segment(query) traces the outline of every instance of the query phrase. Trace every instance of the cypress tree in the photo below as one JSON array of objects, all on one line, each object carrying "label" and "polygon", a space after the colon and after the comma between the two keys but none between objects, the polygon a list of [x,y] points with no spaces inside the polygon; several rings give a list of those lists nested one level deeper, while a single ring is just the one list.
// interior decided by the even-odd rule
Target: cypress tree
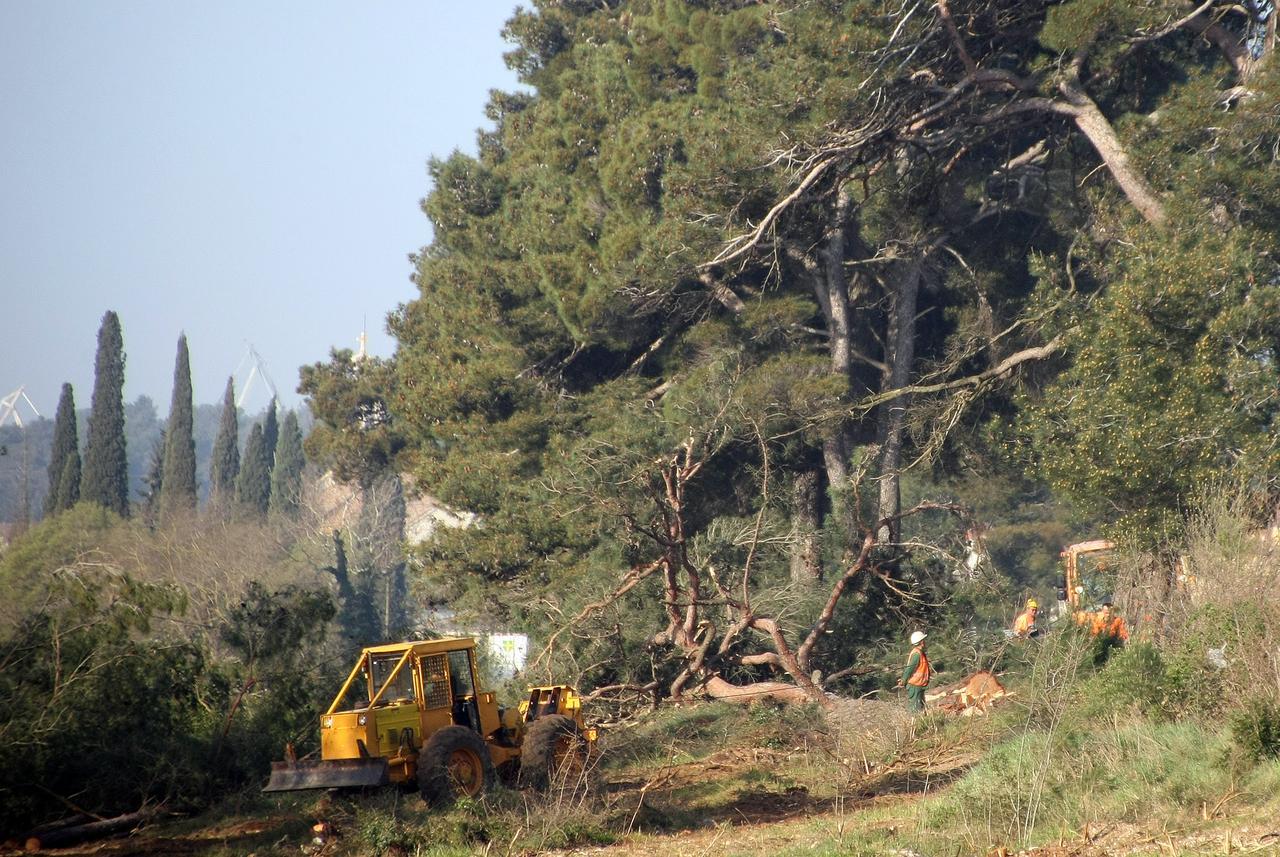
[{"label": "cypress tree", "polygon": [[[53,444],[48,470],[49,482],[49,493],[45,501],[44,514],[48,516],[63,510],[74,504],[75,500],[65,504],[66,494],[74,494],[78,499],[80,467],[76,418],[72,384],[64,382],[56,414]],[[63,480],[69,477],[68,463],[75,458],[74,475],[75,484],[67,486],[67,492],[63,492]]]},{"label": "cypress tree", "polygon": [[277,402],[273,396],[267,409],[263,423],[263,429],[264,443],[269,470],[274,467],[275,456],[279,437],[279,429],[277,415]]},{"label": "cypress tree", "polygon": [[144,518],[147,524],[152,527],[156,525],[163,499],[165,484],[165,463],[167,446],[165,429],[153,442],[146,471],[142,478],[143,488],[141,492],[143,500],[142,506]]},{"label": "cypress tree", "polygon": [[271,479],[270,512],[293,517],[298,511],[301,494],[302,473],[305,462],[302,444],[302,436],[295,411],[290,410],[286,415],[281,427]]},{"label": "cypress tree", "polygon": [[120,322],[115,311],[108,311],[103,317],[98,336],[98,346],[95,364],[95,381],[88,427],[81,486],[81,497],[87,501],[97,503],[123,516],[129,515],[128,486],[128,467],[125,436],[123,392],[125,360]]},{"label": "cypress tree", "polygon": [[56,498],[57,510],[69,509],[77,503],[79,499],[81,472],[81,461],[78,452],[67,457],[56,492]]},{"label": "cypress tree", "polygon": [[216,503],[233,498],[240,467],[240,460],[238,436],[238,418],[232,377],[228,379],[224,394],[223,407],[218,431],[212,453],[211,470],[211,496]]},{"label": "cypress tree", "polygon": [[194,511],[196,507],[196,469],[193,421],[192,387],[187,339],[183,334],[178,341],[171,405],[165,436],[162,471],[160,502],[162,517],[178,511]]},{"label": "cypress tree", "polygon": [[236,500],[241,509],[258,517],[265,517],[268,510],[271,489],[269,461],[266,448],[262,424],[254,424],[246,444],[242,465],[236,485]]}]

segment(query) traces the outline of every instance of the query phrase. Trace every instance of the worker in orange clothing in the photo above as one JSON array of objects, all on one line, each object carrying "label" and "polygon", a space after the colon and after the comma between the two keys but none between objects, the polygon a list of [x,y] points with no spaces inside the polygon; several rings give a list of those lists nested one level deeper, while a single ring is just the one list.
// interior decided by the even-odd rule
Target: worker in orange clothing
[{"label": "worker in orange clothing", "polygon": [[902,678],[898,684],[899,688],[905,685],[907,690],[908,708],[913,714],[922,711],[924,707],[924,692],[931,678],[932,670],[926,654],[925,633],[917,630],[911,634],[910,641],[912,648],[906,663]]},{"label": "worker in orange clothing", "polygon": [[1112,603],[1109,599],[1102,602],[1100,609],[1097,613],[1089,614],[1089,624],[1091,636],[1105,636],[1122,643],[1127,643],[1129,636],[1127,625],[1123,617],[1118,614],[1114,613]]},{"label": "worker in orange clothing", "polygon": [[1039,607],[1037,599],[1031,598],[1026,603],[1026,609],[1013,622],[1012,632],[1015,638],[1025,639],[1035,636],[1040,632],[1036,623]]}]

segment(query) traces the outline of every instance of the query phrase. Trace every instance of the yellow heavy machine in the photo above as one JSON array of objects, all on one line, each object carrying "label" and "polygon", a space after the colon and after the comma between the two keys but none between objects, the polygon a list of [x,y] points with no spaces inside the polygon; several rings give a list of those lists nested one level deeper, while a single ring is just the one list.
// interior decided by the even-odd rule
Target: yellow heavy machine
[{"label": "yellow heavy machine", "polygon": [[1064,574],[1058,581],[1058,609],[1057,618],[1073,617],[1082,610],[1095,606],[1113,595],[1115,583],[1114,573],[1110,562],[1116,546],[1113,542],[1103,539],[1096,539],[1067,546],[1061,553],[1064,564]]},{"label": "yellow heavy machine", "polygon": [[475,797],[492,785],[499,770],[537,788],[584,774],[594,753],[597,732],[584,724],[580,697],[570,685],[530,687],[528,698],[512,709],[499,706],[492,692],[478,690],[474,638],[459,637],[365,647],[329,708],[320,717],[320,760],[299,760],[287,747],[285,761],[274,763],[265,792],[417,784],[424,801],[444,804],[459,796]]}]

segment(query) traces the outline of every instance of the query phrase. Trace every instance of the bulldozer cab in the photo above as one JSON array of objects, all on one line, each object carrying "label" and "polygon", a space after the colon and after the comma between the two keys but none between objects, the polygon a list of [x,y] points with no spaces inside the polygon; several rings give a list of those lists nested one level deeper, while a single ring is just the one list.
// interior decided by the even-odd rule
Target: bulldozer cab
[{"label": "bulldozer cab", "polygon": [[418,652],[411,648],[387,652],[367,650],[330,707],[328,714],[411,705],[417,710],[433,713],[432,722],[444,719],[442,713],[447,711],[447,722],[438,725],[452,724],[466,726],[478,732],[483,731],[478,702],[474,645],[468,640],[466,646],[438,652]]},{"label": "bulldozer cab", "polygon": [[1064,561],[1063,575],[1059,578],[1058,595],[1058,618],[1070,617],[1082,610],[1092,609],[1111,597],[1116,587],[1116,574],[1113,560],[1115,545],[1111,541],[1099,539],[1079,543],[1068,546],[1060,553]]}]

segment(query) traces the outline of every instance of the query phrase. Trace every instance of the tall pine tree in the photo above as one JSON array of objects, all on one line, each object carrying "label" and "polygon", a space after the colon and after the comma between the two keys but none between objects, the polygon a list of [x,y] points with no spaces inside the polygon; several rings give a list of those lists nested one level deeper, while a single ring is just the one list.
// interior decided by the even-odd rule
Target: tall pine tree
[{"label": "tall pine tree", "polygon": [[165,518],[176,512],[193,512],[196,507],[196,469],[193,421],[192,389],[188,345],[185,334],[178,339],[171,405],[165,436],[160,494],[161,517]]},{"label": "tall pine tree", "polygon": [[120,321],[115,311],[108,311],[104,316],[99,330],[91,413],[89,418],[81,486],[81,497],[87,501],[97,503],[123,516],[129,515],[128,488],[128,467],[125,436],[123,394],[125,359]]},{"label": "tall pine tree", "polygon": [[262,424],[255,424],[250,433],[245,449],[243,462],[236,485],[236,497],[238,506],[246,512],[259,518],[264,517],[268,511],[271,487],[270,463],[267,452]]},{"label": "tall pine tree", "polygon": [[302,443],[303,439],[295,411],[286,412],[280,432],[271,479],[270,509],[272,513],[291,517],[297,514],[301,495],[302,473],[305,462]]},{"label": "tall pine tree", "polygon": [[[53,447],[48,469],[49,489],[44,511],[46,516],[65,510],[78,499],[80,467],[76,418],[72,384],[63,383],[55,420]],[[63,478],[74,479],[74,484],[69,482],[64,493],[63,488]],[[71,458],[75,459],[74,467],[69,470]]]},{"label": "tall pine tree", "polygon": [[236,483],[240,468],[240,460],[238,434],[238,417],[234,394],[233,378],[228,378],[224,394],[220,423],[212,453],[211,470],[211,498],[214,503],[223,503],[234,497]]}]

